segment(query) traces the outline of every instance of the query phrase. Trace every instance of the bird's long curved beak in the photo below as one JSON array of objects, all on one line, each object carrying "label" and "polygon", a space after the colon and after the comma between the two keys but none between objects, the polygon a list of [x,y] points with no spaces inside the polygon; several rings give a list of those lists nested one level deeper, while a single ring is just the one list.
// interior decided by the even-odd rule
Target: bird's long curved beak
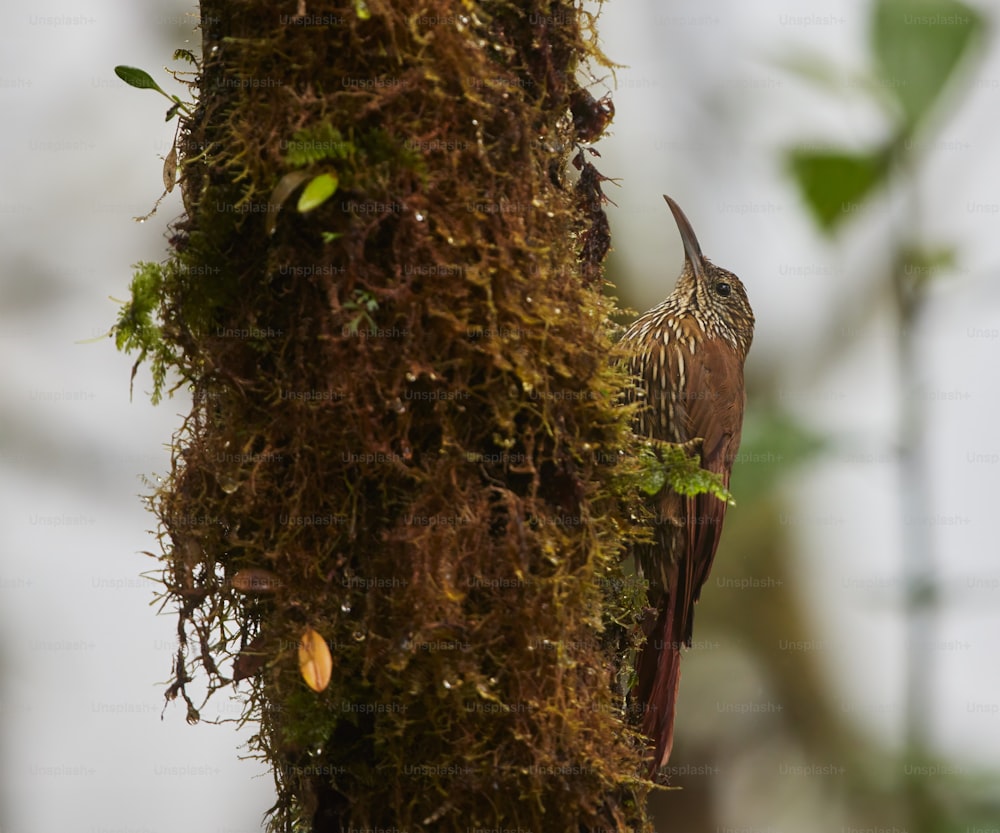
[{"label": "bird's long curved beak", "polygon": [[667,195],[662,195],[670,208],[678,227],[684,246],[686,260],[690,263],[696,278],[703,279],[705,275],[704,261],[699,242],[689,221],[679,205]]}]

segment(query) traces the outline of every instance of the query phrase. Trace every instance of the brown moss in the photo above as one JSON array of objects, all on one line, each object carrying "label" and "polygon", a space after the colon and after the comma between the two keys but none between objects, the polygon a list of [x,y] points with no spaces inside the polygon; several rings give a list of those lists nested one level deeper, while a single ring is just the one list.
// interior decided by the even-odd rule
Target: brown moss
[{"label": "brown moss", "polygon": [[[162,294],[163,335],[181,357],[177,370],[194,387],[195,407],[176,440],[173,475],[153,500],[163,526],[164,582],[180,613],[181,652],[171,693],[184,696],[199,664],[213,689],[228,683],[235,656],[250,687],[246,719],[261,721],[254,747],[274,765],[280,795],[272,823],[281,830],[310,819],[317,830],[376,827],[441,831],[496,827],[550,832],[642,829],[646,784],[636,778],[640,754],[623,723],[609,648],[607,602],[630,526],[612,489],[617,451],[631,442],[619,395],[623,380],[609,362],[608,301],[601,296],[600,264],[609,246],[600,175],[579,144],[597,138],[611,114],[575,80],[578,61],[600,59],[583,13],[563,2],[367,1],[367,19],[352,5],[305,3],[315,26],[268,2],[202,3],[203,55],[197,112],[184,126],[182,180],[187,217],[178,225]],[[269,202],[279,180],[295,169],[337,175],[340,190],[322,206],[302,215],[288,198],[268,235]],[[333,681],[320,695],[308,689],[298,673],[295,646],[307,623],[328,639],[334,660]],[[273,593],[244,594],[231,585],[236,570],[264,568],[278,576]],[[575,156],[580,174],[574,185],[568,164]]]}]

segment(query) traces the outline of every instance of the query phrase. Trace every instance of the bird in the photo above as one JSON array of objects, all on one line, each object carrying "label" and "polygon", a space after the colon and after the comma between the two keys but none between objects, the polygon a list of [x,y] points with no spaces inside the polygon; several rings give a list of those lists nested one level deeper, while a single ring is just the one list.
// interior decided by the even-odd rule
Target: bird
[{"label": "bird", "polygon": [[[735,274],[713,264],[704,256],[692,226],[678,204],[664,194],[680,233],[685,253],[684,266],[669,297],[636,319],[621,338],[624,360],[634,381],[628,398],[638,404],[633,431],[642,439],[680,444],[688,454],[700,454],[700,467],[719,476],[727,489],[740,442],[745,405],[744,364],[753,339],[755,320],[744,286]],[[653,539],[635,546],[637,567],[648,582],[648,606],[642,626],[647,636],[638,653],[634,686],[630,695],[634,711],[651,746],[650,777],[667,763],[673,746],[675,709],[680,677],[681,647],[691,647],[694,607],[710,572],[720,539],[727,503],[712,493],[686,497],[666,486],[652,498]]]}]

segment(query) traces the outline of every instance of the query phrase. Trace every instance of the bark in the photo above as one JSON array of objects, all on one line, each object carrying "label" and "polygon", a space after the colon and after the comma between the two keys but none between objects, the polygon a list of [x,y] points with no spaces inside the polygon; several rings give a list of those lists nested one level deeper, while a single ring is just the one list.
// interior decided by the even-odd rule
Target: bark
[{"label": "bark", "polygon": [[[152,500],[160,519],[167,602],[177,605],[180,644],[170,696],[187,699],[191,720],[199,717],[191,680],[207,678],[210,691],[237,679],[249,693],[245,719],[260,722],[253,748],[273,765],[279,796],[271,818],[275,829],[619,831],[645,828],[646,783],[638,778],[643,750],[623,723],[615,651],[622,620],[618,564],[632,534],[616,485],[631,416],[618,405],[624,377],[614,366],[600,266],[609,244],[599,175],[584,144],[599,137],[611,112],[577,83],[579,62],[598,58],[589,16],[565,2],[370,1],[347,5],[226,0],[201,4],[203,48],[194,114],[182,123],[179,176],[187,215],[174,227],[172,255],[160,272],[161,353],[194,393],[194,406],[175,442],[174,471]],[[333,676],[321,692],[307,685],[297,659],[302,634],[316,632],[329,646]],[[336,181],[336,191],[310,208],[298,199]]]}]

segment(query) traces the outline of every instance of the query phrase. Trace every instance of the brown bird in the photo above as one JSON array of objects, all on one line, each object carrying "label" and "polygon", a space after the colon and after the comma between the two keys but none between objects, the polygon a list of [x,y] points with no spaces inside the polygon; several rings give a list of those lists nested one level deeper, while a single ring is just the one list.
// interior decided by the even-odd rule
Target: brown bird
[{"label": "brown bird", "polygon": [[[740,440],[745,401],[743,367],[752,340],[755,320],[743,285],[735,274],[714,265],[703,256],[694,231],[681,209],[670,197],[664,196],[677,222],[685,250],[685,264],[674,289],[667,299],[635,320],[622,339],[630,369],[637,382],[633,398],[644,402],[636,420],[636,434],[656,440],[685,444],[691,453],[701,453],[701,468],[719,474],[727,487]],[[655,746],[651,775],[668,761],[672,746],[674,714],[680,674],[680,646],[691,646],[694,606],[709,575],[722,530],[727,503],[708,493],[686,498],[667,486],[652,499],[655,516],[654,542],[642,546],[637,553],[638,566],[649,582],[647,639],[640,651],[633,697],[642,717],[642,730]]]}]

